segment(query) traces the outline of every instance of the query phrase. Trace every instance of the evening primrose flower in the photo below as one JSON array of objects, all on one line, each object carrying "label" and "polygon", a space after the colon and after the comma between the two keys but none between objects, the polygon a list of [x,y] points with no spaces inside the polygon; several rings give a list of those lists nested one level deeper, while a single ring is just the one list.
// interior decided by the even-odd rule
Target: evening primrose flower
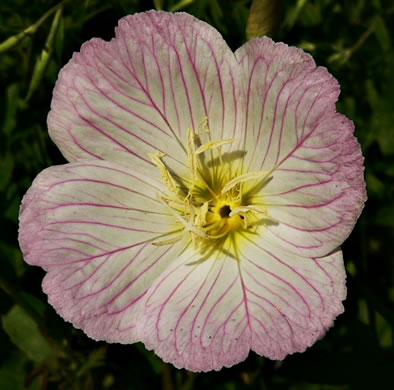
[{"label": "evening primrose flower", "polygon": [[353,123],[334,110],[340,87],[325,68],[317,67],[309,54],[265,37],[251,40],[233,53],[215,29],[185,13],[173,14],[152,11],[122,18],[110,43],[95,38],[84,44],[59,74],[48,119],[49,134],[70,163],[48,168],[38,175],[23,201],[20,217],[20,243],[26,261],[47,271],[42,285],[50,303],[62,317],[94,339],[125,343],[143,342],[166,362],[195,371],[216,370],[243,361],[251,350],[270,359],[283,359],[287,354],[303,351],[321,337],[343,310],[342,302],[346,295],[344,266],[340,246],[350,233],[362,209],[366,196],[360,147],[353,135]]}]

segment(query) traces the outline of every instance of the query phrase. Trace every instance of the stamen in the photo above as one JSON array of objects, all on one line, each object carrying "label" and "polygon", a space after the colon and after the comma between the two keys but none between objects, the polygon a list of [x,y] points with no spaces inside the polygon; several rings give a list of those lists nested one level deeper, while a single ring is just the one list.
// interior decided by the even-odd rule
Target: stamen
[{"label": "stamen", "polygon": [[203,120],[202,120],[198,126],[198,132],[203,131],[206,133],[210,133],[210,131],[208,125],[208,118],[206,115]]},{"label": "stamen", "polygon": [[226,139],[215,141],[211,141],[200,146],[195,152],[196,155],[200,154],[208,150],[217,148],[222,146],[226,144],[229,144],[235,141],[234,137],[230,139]]},{"label": "stamen", "polygon": [[188,163],[192,173],[193,180],[197,180],[197,159],[194,150],[194,141],[195,139],[193,129],[189,128],[187,132],[187,153]]},{"label": "stamen", "polygon": [[172,207],[168,205],[164,199],[158,195],[157,194],[157,198],[160,203],[165,206],[168,210],[179,222],[186,227],[187,225],[188,227],[188,222],[184,219],[177,213],[174,211]]},{"label": "stamen", "polygon": [[198,229],[195,229],[193,225],[194,215],[194,209],[192,205],[190,205],[191,216],[188,222],[183,217],[177,213],[159,196],[158,195],[158,199],[170,212],[184,227],[184,232],[189,232],[187,231],[193,232],[198,235],[204,238],[208,238],[208,236],[204,233]]},{"label": "stamen", "polygon": [[251,180],[259,179],[260,177],[264,177],[268,175],[270,171],[257,171],[255,172],[251,172],[244,174],[241,175],[229,181],[223,188],[221,192],[223,194],[227,192],[235,186],[240,183]]},{"label": "stamen", "polygon": [[195,225],[199,227],[201,227],[205,225],[206,223],[206,217],[208,210],[208,203],[210,202],[206,201],[199,209],[197,213],[197,215],[195,219]]},{"label": "stamen", "polygon": [[179,191],[174,180],[164,164],[160,159],[161,158],[165,156],[166,155],[160,152],[155,152],[157,153],[148,153],[148,155],[152,162],[159,168],[162,179],[165,184],[170,191],[177,195]]},{"label": "stamen", "polygon": [[267,215],[268,215],[267,211],[266,210],[259,207],[257,206],[249,205],[247,206],[241,206],[237,207],[233,210],[230,212],[229,216],[232,217],[237,214],[242,213],[240,212],[245,213],[249,211],[252,211],[257,213],[261,213]]},{"label": "stamen", "polygon": [[[172,204],[175,205],[180,206],[183,208],[185,204],[185,201],[180,200],[176,198],[169,197],[165,195],[160,195],[161,199],[163,199],[168,205]],[[173,208],[177,206],[169,206]]]},{"label": "stamen", "polygon": [[154,242],[152,242],[152,245],[157,246],[162,246],[171,244],[175,243],[179,241],[183,238],[184,234],[178,234],[178,235],[171,239]]}]

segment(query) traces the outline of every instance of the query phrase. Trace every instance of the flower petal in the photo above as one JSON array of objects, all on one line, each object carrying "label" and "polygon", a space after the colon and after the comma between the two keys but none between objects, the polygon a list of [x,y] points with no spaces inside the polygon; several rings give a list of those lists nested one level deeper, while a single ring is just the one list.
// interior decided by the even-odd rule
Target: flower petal
[{"label": "flower petal", "polygon": [[342,253],[339,249],[324,257],[314,258],[306,258],[279,249],[268,242],[264,242],[264,247],[254,242],[249,242],[253,245],[245,251],[241,264],[243,279],[245,287],[245,295],[248,301],[248,312],[250,325],[252,331],[251,349],[261,355],[274,359],[283,359],[288,353],[302,352],[320,338],[333,324],[335,318],[344,311],[342,303],[346,296],[345,275]]},{"label": "flower petal", "polygon": [[155,240],[172,237],[165,235],[173,224],[171,216],[165,214],[161,205],[155,198],[159,190],[154,180],[143,176],[114,163],[98,161],[90,161],[48,168],[37,177],[23,200],[20,218],[20,244],[27,262],[44,268],[48,272],[42,284],[49,301],[61,316],[83,330],[92,338],[121,342],[134,342],[138,340],[135,331],[139,302],[153,282],[177,255],[181,249],[181,242],[173,246],[158,247],[151,244]]},{"label": "flower petal", "polygon": [[146,347],[155,351],[164,360],[172,363],[177,367],[197,371],[219,370],[224,366],[228,367],[245,359],[250,349],[272,359],[283,359],[287,354],[304,350],[324,334],[337,315],[343,311],[341,302],[345,296],[345,274],[342,259],[342,254],[339,250],[329,256],[316,259],[308,259],[274,249],[270,245],[263,249],[248,241],[243,244],[239,261],[227,255],[225,250],[209,258],[187,250],[158,278],[145,296],[139,326],[139,334]]},{"label": "flower petal", "polygon": [[212,256],[204,256],[190,249],[183,253],[155,282],[146,295],[144,301],[144,311],[139,324],[140,337],[148,349],[152,349],[165,361],[170,362],[179,368],[184,368],[194,371],[218,370],[224,366],[229,367],[243,360],[247,357],[250,347],[250,335],[246,320],[237,261],[221,254]]},{"label": "flower petal", "polygon": [[353,135],[354,127],[351,121],[335,111],[335,103],[339,94],[339,87],[336,81],[324,68],[316,66],[311,56],[301,50],[263,37],[250,41],[240,48],[235,54],[242,68],[247,87],[247,115],[246,130],[247,166],[253,171],[263,170],[271,173],[258,201],[265,205],[269,214],[276,222],[266,226],[266,233],[276,244],[292,252],[309,257],[325,255],[339,246],[349,234],[362,210],[366,195],[360,146]]},{"label": "flower petal", "polygon": [[234,55],[217,31],[207,24],[185,13],[175,14],[153,11],[124,17],[116,30],[116,38],[109,42],[93,39],[83,45],[81,49],[61,71],[55,89],[48,124],[51,137],[59,147],[66,158],[71,161],[89,158],[125,162],[141,169],[151,169],[151,165],[146,166],[148,152],[162,151],[172,157],[172,169],[182,169],[186,157],[187,129],[192,128],[197,132],[204,118],[208,117],[213,140],[234,137],[236,132],[242,130],[243,110],[239,110],[237,100],[243,98],[243,92],[236,84],[236,80],[240,83],[239,70]]}]

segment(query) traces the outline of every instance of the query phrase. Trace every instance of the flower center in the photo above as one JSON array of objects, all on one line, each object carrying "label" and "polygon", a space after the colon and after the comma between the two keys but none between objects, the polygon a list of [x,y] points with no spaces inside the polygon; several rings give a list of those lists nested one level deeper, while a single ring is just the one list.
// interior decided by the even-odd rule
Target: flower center
[{"label": "flower center", "polygon": [[239,168],[235,168],[231,161],[224,162],[221,150],[222,146],[233,143],[235,139],[209,140],[203,143],[201,139],[203,135],[211,134],[206,124],[202,136],[191,129],[187,131],[187,158],[188,172],[182,177],[178,175],[174,178],[162,160],[165,155],[159,152],[154,154],[149,153],[150,158],[160,171],[161,177],[168,190],[168,194],[158,195],[158,199],[174,218],[177,225],[175,236],[169,239],[152,243],[156,245],[164,245],[173,243],[183,238],[187,233],[190,237],[195,248],[214,242],[222,241],[240,231],[249,231],[259,223],[263,218],[267,218],[267,212],[261,201],[261,194],[257,196],[262,183],[268,176],[269,172],[262,171],[242,173]]},{"label": "flower center", "polygon": [[229,205],[225,205],[220,208],[219,213],[221,218],[228,218],[230,213],[231,213],[232,210],[231,209]]}]

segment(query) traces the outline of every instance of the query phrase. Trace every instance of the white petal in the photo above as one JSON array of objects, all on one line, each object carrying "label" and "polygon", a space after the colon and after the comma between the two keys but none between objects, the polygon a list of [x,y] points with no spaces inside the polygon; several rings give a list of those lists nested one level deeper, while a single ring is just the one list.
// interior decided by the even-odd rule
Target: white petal
[{"label": "white petal", "polygon": [[255,201],[266,207],[269,214],[276,223],[267,224],[265,234],[277,245],[289,251],[309,257],[325,255],[341,245],[351,231],[363,207],[366,196],[360,145],[353,135],[354,128],[353,123],[335,111],[335,103],[339,94],[338,82],[324,68],[316,66],[311,56],[301,50],[263,37],[248,42],[235,53],[242,68],[247,90],[247,116],[245,130],[245,143],[247,150],[244,163],[249,170],[270,172],[269,179],[261,190],[261,194]]},{"label": "white petal", "polygon": [[153,349],[164,360],[193,371],[206,371],[232,365],[245,359],[250,349],[272,359],[282,359],[288,354],[304,350],[322,336],[333,323],[334,318],[343,311],[342,301],[346,296],[344,267],[340,250],[323,258],[311,259],[280,251],[268,243],[262,248],[251,234],[239,242],[238,259],[234,257],[233,249],[229,246],[220,251],[203,255],[187,250],[157,279],[144,298],[142,305],[143,311],[139,326],[139,336],[149,349]]},{"label": "white petal", "polygon": [[138,303],[155,279],[173,260],[182,248],[182,242],[174,246],[156,247],[151,242],[172,237],[166,233],[176,228],[173,218],[165,213],[162,206],[155,198],[161,184],[114,163],[96,161],[76,163],[49,168],[37,177],[24,199],[20,219],[20,243],[27,263],[41,266],[48,272],[43,283],[43,289],[48,295],[48,300],[63,317],[95,339],[123,342],[134,342],[138,340],[134,331],[138,317]]},{"label": "white petal", "polygon": [[162,12],[147,12],[126,17],[120,21],[115,38],[109,42],[94,39],[84,44],[60,73],[55,89],[48,124],[51,136],[69,161],[90,158],[125,162],[140,170],[151,169],[146,154],[158,150],[168,155],[170,167],[180,173],[185,170],[187,129],[192,128],[197,133],[202,122],[207,117],[213,139],[229,138],[242,129],[243,110],[239,109],[237,101],[243,97],[240,85],[239,69],[233,54],[217,31],[207,24],[187,14],[173,14]]}]

